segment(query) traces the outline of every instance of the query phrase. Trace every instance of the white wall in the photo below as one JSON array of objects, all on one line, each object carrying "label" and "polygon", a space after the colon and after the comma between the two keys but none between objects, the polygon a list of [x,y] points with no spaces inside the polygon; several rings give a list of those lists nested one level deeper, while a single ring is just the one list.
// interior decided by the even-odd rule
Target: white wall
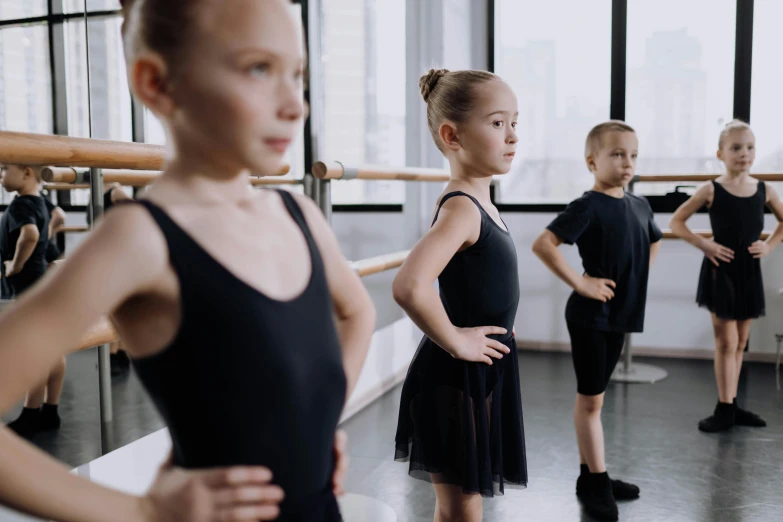
[{"label": "white wall", "polygon": [[[660,254],[650,273],[644,333],[634,336],[634,348],[664,353],[714,349],[709,313],[695,304],[696,289],[703,255],[694,248],[681,240],[664,240]],[[516,322],[518,338],[525,343],[531,345],[569,342],[564,316],[565,305],[571,290],[546,269],[532,253],[530,247],[537,236],[557,214],[551,213],[505,213],[503,217],[513,234],[517,248],[519,260],[521,299]],[[767,307],[767,316],[754,322],[751,332],[751,352],[772,352],[776,350],[774,334],[783,331],[780,320],[783,315],[783,301],[777,290],[783,286],[783,249],[779,249],[762,261]],[[574,267],[582,271],[576,247],[562,246],[565,256]],[[708,216],[699,213],[688,223],[694,228],[709,228]],[[656,219],[661,228],[667,228],[670,215],[660,214]],[[776,223],[774,217],[767,215],[765,229],[772,230]]]}]

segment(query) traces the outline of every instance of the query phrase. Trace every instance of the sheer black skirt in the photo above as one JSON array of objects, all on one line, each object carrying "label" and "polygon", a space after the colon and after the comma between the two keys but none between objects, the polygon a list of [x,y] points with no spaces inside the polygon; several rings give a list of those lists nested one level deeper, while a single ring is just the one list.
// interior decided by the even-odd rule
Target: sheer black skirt
[{"label": "sheer black skirt", "polygon": [[505,485],[527,486],[527,472],[520,384],[516,345],[513,337],[502,342],[512,350],[500,360],[493,359],[493,365],[473,363],[455,359],[426,336],[420,344],[412,362],[403,386],[397,431],[395,460],[410,461],[409,475],[417,479],[460,486],[465,493],[478,493],[486,497],[503,494]]}]

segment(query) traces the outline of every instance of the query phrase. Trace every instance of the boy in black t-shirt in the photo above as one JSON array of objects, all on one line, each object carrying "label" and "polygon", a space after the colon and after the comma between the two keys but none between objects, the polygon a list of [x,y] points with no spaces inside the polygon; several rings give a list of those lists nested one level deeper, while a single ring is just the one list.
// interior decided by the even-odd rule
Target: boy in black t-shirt
[{"label": "boy in black t-shirt", "polygon": [[49,216],[48,241],[46,255],[46,260],[49,265],[61,257],[62,253],[56,243],[56,235],[61,227],[65,224],[65,220],[66,216],[64,211],[59,206],[54,204],[48,197],[43,195],[43,182],[38,184],[39,194],[43,197]]},{"label": "boy in black t-shirt", "polygon": [[33,285],[45,272],[48,264],[46,260],[49,226],[49,214],[43,198],[39,193],[40,168],[10,165],[2,169],[2,185],[8,193],[17,192],[18,196],[14,198],[0,220],[0,270],[3,276],[2,299],[13,299]]},{"label": "boy in black t-shirt", "polygon": [[[15,299],[35,284],[46,272],[48,265],[46,255],[49,238],[49,211],[39,191],[41,180],[41,167],[9,165],[0,169],[0,181],[5,191],[18,193],[0,219],[0,267],[3,299]],[[61,423],[57,410],[65,373],[64,357],[51,371],[46,380],[37,388],[28,393],[23,411],[19,418],[7,426],[22,436],[30,436],[43,429],[57,429]]]},{"label": "boy in black t-shirt", "polygon": [[[552,272],[574,289],[566,307],[566,320],[571,340],[573,362],[577,379],[577,395],[574,417],[581,462],[581,471],[576,490],[588,513],[599,520],[618,520],[616,500],[638,499],[639,489],[634,485],[610,479],[605,468],[603,429],[600,417],[604,393],[623,347],[625,333],[643,331],[647,286],[649,269],[659,249],[662,233],[654,222],[652,210],[646,200],[624,190],[634,176],[639,142],[633,129],[621,121],[610,121],[594,127],[587,137],[585,154],[588,167],[596,178],[593,188],[571,203],[536,240],[533,250]],[[583,276],[571,268],[557,247],[563,243],[577,245],[584,269]]]}]

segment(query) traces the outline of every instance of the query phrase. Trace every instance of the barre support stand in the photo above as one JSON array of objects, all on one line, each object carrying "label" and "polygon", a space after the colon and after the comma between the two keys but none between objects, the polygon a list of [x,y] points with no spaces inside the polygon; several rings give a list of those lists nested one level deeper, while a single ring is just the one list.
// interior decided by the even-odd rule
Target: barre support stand
[{"label": "barre support stand", "polygon": [[314,189],[315,201],[323,213],[328,223],[331,224],[332,212],[330,180],[324,179],[316,179],[314,181]]},{"label": "barre support stand", "polygon": [[664,369],[652,365],[635,363],[632,362],[632,350],[631,333],[626,333],[623,352],[623,360],[622,364],[617,366],[612,375],[611,380],[615,382],[630,383],[640,383],[653,384],[666,378],[668,374]]},{"label": "barre support stand", "polygon": [[[633,363],[632,358],[632,337],[630,333],[626,333],[625,336],[623,352],[623,364],[616,366],[611,378],[612,381],[626,383],[644,383],[651,384],[665,379],[668,375],[666,371],[661,368],[652,365]],[[635,182],[639,181],[639,176],[635,175],[627,189],[629,192],[633,192]]]},{"label": "barre support stand", "polygon": [[[110,362],[110,347],[107,343],[98,347],[98,365],[100,409],[102,456],[111,451],[113,426],[113,407]],[[103,176],[102,169],[92,168],[89,177],[90,188],[91,228],[95,227],[97,222],[103,214]]]}]

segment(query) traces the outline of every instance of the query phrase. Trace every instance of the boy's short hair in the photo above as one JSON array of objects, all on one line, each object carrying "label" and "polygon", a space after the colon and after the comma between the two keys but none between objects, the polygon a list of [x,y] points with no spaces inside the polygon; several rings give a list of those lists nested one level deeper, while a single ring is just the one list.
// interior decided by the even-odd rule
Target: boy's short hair
[{"label": "boy's short hair", "polygon": [[604,135],[610,132],[628,132],[635,133],[635,130],[631,126],[620,120],[609,120],[609,121],[599,124],[591,129],[587,136],[585,146],[585,157],[593,155],[601,148],[602,144],[601,140]]}]

